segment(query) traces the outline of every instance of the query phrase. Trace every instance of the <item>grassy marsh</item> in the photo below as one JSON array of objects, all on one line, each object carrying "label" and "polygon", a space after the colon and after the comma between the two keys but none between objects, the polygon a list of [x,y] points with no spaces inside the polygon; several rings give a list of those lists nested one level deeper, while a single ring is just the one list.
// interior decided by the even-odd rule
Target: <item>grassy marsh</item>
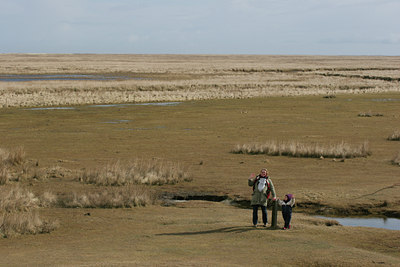
[{"label": "grassy marsh", "polygon": [[[2,265],[149,265],[204,265],[241,266],[249,264],[248,259],[253,257],[255,266],[295,264],[301,266],[337,265],[350,266],[399,265],[398,243],[400,232],[381,229],[340,227],[337,223],[311,217],[306,213],[387,216],[400,217],[399,166],[391,163],[400,150],[396,143],[386,139],[400,122],[398,76],[399,57],[337,57],[223,56],[57,55],[1,55],[0,73],[120,73],[126,75],[144,74],[149,80],[94,82],[54,82],[1,83],[0,136],[2,164],[6,182],[0,186],[3,190],[17,184],[29,191],[41,203],[37,209],[46,221],[59,221],[59,227],[49,234],[0,239]],[[87,170],[102,170],[111,162],[126,162],[131,158],[162,159],[182,164],[192,179],[146,187],[151,196],[161,194],[226,196],[235,201],[249,201],[252,189],[247,186],[247,176],[263,167],[268,167],[279,197],[289,193],[295,194],[298,205],[293,216],[293,231],[279,231],[251,228],[251,210],[208,201],[179,202],[167,207],[149,199],[145,206],[132,201],[134,194],[127,185],[113,186],[109,182],[81,183],[78,176]],[[268,140],[287,140],[296,144],[339,144],[344,140],[352,146],[367,141],[371,155],[338,161],[331,158],[296,157],[238,154],[229,153],[236,144],[262,143]],[[172,101],[179,95],[184,102],[174,105],[126,105],[92,106],[87,103],[131,103],[143,101]],[[12,164],[8,152],[23,145],[22,164]],[[270,255],[255,258],[252,246],[261,242]],[[73,109],[29,109],[17,107],[69,105]],[[356,115],[370,109],[385,115],[365,118]],[[361,76],[390,77],[394,79],[368,79]],[[278,215],[278,223],[282,226],[282,218]]]},{"label": "grassy marsh", "polygon": [[[395,183],[399,169],[390,163],[399,149],[386,139],[388,135],[399,122],[398,101],[379,101],[386,99],[400,99],[398,94],[369,94],[364,95],[344,95],[329,99],[317,96],[261,98],[234,100],[215,100],[195,102],[188,101],[174,106],[125,106],[95,107],[83,106],[70,110],[43,110],[3,109],[1,116],[3,129],[10,133],[1,137],[3,143],[13,147],[23,145],[30,158],[31,170],[44,170],[43,179],[38,179],[38,183],[59,190],[56,184],[64,179],[77,179],[71,175],[79,169],[98,169],[114,161],[125,161],[132,158],[158,158],[180,163],[186,167],[193,181],[161,186],[160,190],[208,192],[215,194],[224,194],[248,197],[248,188],[240,181],[264,165],[268,165],[280,192],[291,191],[298,196],[298,201],[336,205],[338,197],[344,205],[354,197],[361,198],[357,201],[375,205],[388,198],[384,193],[365,198],[361,196],[375,191],[380,186],[384,187]],[[356,145],[368,141],[371,156],[347,159],[344,163],[334,162],[330,159],[296,158],[278,156],[233,154],[229,151],[238,143],[261,143],[267,140],[289,140],[300,143],[341,143],[344,139],[349,144]],[[366,118],[355,116],[358,110],[362,110],[373,105],[386,116]],[[222,188],[214,186],[216,177],[224,177],[224,173],[229,173],[231,181]],[[68,187],[81,190],[78,184],[68,182]],[[394,196],[389,198],[395,209],[398,199]],[[360,183],[364,185],[355,189],[353,185]],[[105,121],[118,121],[118,123],[101,123]],[[65,174],[57,174],[57,167]],[[298,188],[298,180],[302,181],[302,186]],[[374,183],[375,178],[379,180],[379,184]],[[369,182],[364,179],[371,176]]]},{"label": "grassy marsh", "polygon": [[317,95],[355,93],[399,92],[398,81],[400,74],[398,57],[350,57],[306,56],[253,56],[159,55],[33,55],[4,54],[0,56],[0,75],[13,74],[97,74],[113,77],[130,77],[143,79],[96,81],[41,81],[19,82],[0,82],[0,107],[73,105],[159,101],[176,101],[218,99],[230,99],[276,96]]}]

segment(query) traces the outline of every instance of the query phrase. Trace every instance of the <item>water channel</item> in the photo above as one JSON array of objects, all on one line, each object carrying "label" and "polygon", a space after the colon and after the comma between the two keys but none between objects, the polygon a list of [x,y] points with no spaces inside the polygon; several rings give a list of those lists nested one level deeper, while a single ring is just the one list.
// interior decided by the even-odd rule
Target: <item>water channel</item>
[{"label": "water channel", "polygon": [[334,220],[338,221],[341,225],[345,226],[362,227],[367,227],[380,228],[392,230],[400,230],[400,219],[394,218],[371,218],[349,217],[344,218],[338,217],[333,217],[315,216],[318,218],[326,219],[330,220]]}]

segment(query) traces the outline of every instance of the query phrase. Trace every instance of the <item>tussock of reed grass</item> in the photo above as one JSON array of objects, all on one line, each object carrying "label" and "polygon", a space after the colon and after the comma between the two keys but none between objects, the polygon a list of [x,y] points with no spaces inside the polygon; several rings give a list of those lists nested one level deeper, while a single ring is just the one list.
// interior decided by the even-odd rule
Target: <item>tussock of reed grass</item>
[{"label": "tussock of reed grass", "polygon": [[0,188],[0,232],[3,237],[6,237],[21,234],[32,234],[47,233],[55,229],[58,225],[56,221],[51,222],[40,218],[37,210],[40,204],[40,200],[31,192],[19,186],[14,186],[12,187],[4,187]]},{"label": "tussock of reed grass", "polygon": [[53,222],[41,219],[37,211],[27,211],[29,212],[13,213],[7,213],[1,214],[0,219],[0,232],[3,237],[8,237],[17,235],[22,234],[35,234],[48,233],[54,230],[58,227],[58,222],[55,221]]},{"label": "tussock of reed grass", "polygon": [[360,117],[381,117],[384,115],[380,113],[374,113],[370,111],[366,112],[361,112],[357,115]]},{"label": "tussock of reed grass", "polygon": [[2,163],[8,165],[14,165],[14,166],[23,164],[25,161],[25,152],[23,148],[24,147],[18,147],[10,150],[2,149],[0,147],[0,164]]},{"label": "tussock of reed grass", "polygon": [[1,198],[0,207],[0,211],[9,212],[15,212],[28,211],[35,208],[39,208],[39,199],[31,192],[19,186],[11,186],[13,187],[3,188],[0,191],[0,200]]},{"label": "tussock of reed grass", "polygon": [[79,180],[85,183],[100,185],[123,186],[121,185],[134,184],[161,185],[166,184],[175,184],[181,181],[190,181],[190,177],[179,164],[160,160],[151,160],[147,161],[141,160],[136,160],[127,164],[123,164],[119,161],[114,163],[107,164],[104,168],[93,170],[86,170],[81,173]]},{"label": "tussock of reed grass", "polygon": [[23,147],[17,147],[9,149],[0,148],[0,186],[9,183],[10,181],[17,182],[28,179],[35,179],[37,178],[36,174],[37,170],[33,163],[26,159],[26,154]]},{"label": "tussock of reed grass", "polygon": [[325,145],[319,144],[305,144],[294,141],[284,142],[270,141],[263,144],[248,144],[238,145],[230,152],[237,154],[265,154],[273,156],[280,156],[303,157],[318,158],[322,157],[331,158],[346,158],[365,157],[371,155],[367,141],[362,144],[357,146],[353,146],[343,142],[336,144]]},{"label": "tussock of reed grass", "polygon": [[50,192],[44,192],[43,195],[39,196],[40,204],[41,207],[50,207],[54,206],[58,203],[58,199],[56,195]]},{"label": "tussock of reed grass", "polygon": [[396,130],[395,132],[388,136],[387,140],[394,141],[400,141],[400,131]]},{"label": "tussock of reed grass", "polygon": [[400,150],[396,157],[393,158],[392,163],[392,164],[400,166]]},{"label": "tussock of reed grass", "polygon": [[9,181],[10,176],[8,168],[5,164],[0,163],[0,185],[4,185],[8,183]]},{"label": "tussock of reed grass", "polygon": [[76,193],[72,193],[64,197],[59,200],[59,204],[63,207],[70,208],[130,208],[140,206],[144,206],[154,204],[155,198],[147,187],[138,185],[127,185],[129,186],[119,187],[105,188],[102,192],[92,193],[84,193],[80,194]]}]

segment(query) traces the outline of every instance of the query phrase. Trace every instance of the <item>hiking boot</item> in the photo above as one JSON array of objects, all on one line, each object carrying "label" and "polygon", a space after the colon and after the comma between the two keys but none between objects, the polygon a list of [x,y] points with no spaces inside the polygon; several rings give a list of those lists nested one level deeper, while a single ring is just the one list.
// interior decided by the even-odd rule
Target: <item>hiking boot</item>
[{"label": "hiking boot", "polygon": [[263,224],[263,227],[267,227],[267,224]]},{"label": "hiking boot", "polygon": [[285,228],[284,226],[283,230],[287,230],[286,226]]},{"label": "hiking boot", "polygon": [[288,229],[291,229],[291,225],[290,226],[289,224]]},{"label": "hiking boot", "polygon": [[254,228],[257,228],[257,225],[253,225]]}]

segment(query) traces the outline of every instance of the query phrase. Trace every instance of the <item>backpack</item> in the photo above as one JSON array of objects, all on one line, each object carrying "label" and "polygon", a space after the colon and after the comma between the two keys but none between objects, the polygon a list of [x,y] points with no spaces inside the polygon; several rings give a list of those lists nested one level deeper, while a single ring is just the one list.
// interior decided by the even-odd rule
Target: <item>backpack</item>
[{"label": "backpack", "polygon": [[[267,193],[267,199],[269,198],[271,191],[270,186],[269,177],[268,175],[266,180],[267,188],[266,195]],[[254,182],[253,187],[253,191],[255,190],[255,186],[257,182],[260,178],[260,176],[257,176]]]}]

